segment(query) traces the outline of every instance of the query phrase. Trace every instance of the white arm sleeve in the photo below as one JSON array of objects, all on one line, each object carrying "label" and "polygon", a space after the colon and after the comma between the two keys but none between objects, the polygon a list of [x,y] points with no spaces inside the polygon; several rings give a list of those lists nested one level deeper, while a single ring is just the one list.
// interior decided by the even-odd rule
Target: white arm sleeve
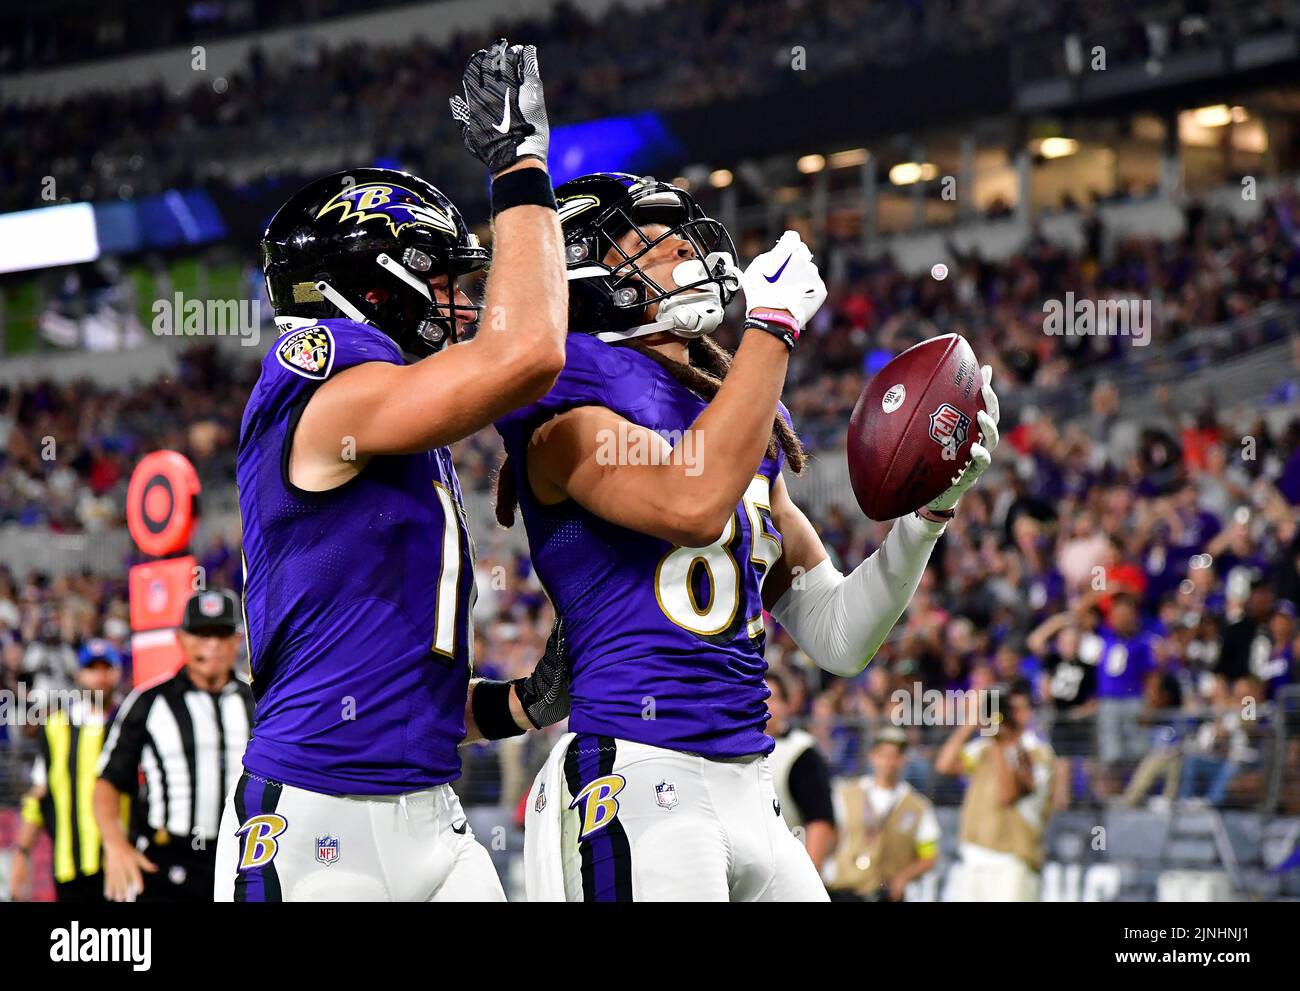
[{"label": "white arm sleeve", "polygon": [[910,513],[895,524],[880,547],[846,578],[827,559],[798,578],[773,607],[772,614],[819,667],[839,676],[852,677],[864,669],[910,602],[944,524],[928,522]]}]

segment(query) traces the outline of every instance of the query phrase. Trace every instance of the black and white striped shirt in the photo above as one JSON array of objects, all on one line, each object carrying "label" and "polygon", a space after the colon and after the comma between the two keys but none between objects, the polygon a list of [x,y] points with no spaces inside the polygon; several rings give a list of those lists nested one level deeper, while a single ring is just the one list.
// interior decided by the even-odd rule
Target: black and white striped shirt
[{"label": "black and white striped shirt", "polygon": [[234,786],[242,770],[242,759],[252,724],[253,699],[249,685],[235,675],[220,692],[212,693],[196,687],[183,666],[174,677],[132,691],[119,709],[100,758],[99,775],[124,794],[137,795],[140,770],[144,775],[145,814],[150,831],[177,837],[216,839],[226,794]]}]

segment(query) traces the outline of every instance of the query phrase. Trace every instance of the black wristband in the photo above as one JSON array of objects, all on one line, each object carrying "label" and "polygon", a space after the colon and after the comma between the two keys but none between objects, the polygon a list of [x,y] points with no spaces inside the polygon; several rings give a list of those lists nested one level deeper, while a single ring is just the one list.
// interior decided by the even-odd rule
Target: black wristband
[{"label": "black wristband", "polygon": [[757,329],[773,335],[782,341],[789,351],[793,351],[795,344],[795,337],[788,327],[773,321],[765,321],[751,317],[747,317],[743,325],[745,329]]},{"label": "black wristband", "polygon": [[526,731],[519,727],[510,711],[509,699],[514,690],[510,682],[484,680],[475,683],[472,698],[472,712],[474,720],[483,738],[487,740],[495,740],[521,735]]},{"label": "black wristband", "polygon": [[529,687],[527,678],[518,678],[509,683],[512,687],[529,722],[536,729],[542,728],[535,718],[530,710],[530,705],[527,698]]},{"label": "black wristband", "polygon": [[493,218],[509,208],[524,205],[533,205],[557,209],[556,202],[549,174],[545,169],[533,168],[522,168],[499,176],[493,181],[491,191],[491,210]]}]

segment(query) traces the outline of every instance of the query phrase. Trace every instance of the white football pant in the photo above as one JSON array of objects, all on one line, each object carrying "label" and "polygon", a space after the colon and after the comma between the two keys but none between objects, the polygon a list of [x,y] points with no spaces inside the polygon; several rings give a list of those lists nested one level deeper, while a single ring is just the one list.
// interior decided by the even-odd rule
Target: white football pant
[{"label": "white football pant", "polygon": [[827,893],[806,851],[782,819],[767,757],[718,760],[592,734],[565,734],[537,777],[529,796],[525,829],[525,871],[528,900],[609,901],[828,901]]},{"label": "white football pant", "polygon": [[456,795],[448,784],[400,796],[331,796],[265,781],[245,772],[228,798],[223,812],[216,856],[215,901],[505,901],[504,892],[487,850],[477,843]]}]

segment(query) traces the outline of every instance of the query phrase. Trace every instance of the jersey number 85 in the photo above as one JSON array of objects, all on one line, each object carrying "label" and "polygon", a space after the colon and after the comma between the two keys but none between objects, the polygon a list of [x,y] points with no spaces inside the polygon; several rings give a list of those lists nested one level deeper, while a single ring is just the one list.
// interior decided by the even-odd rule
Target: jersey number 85
[{"label": "jersey number 85", "polygon": [[[753,637],[762,632],[761,588],[768,571],[781,554],[781,541],[766,528],[770,518],[770,484],[764,476],[756,475],[744,493],[741,508],[731,516],[718,540],[704,547],[677,547],[664,556],[656,569],[655,590],[657,601],[665,616],[676,625],[711,643],[724,643],[732,640],[743,620]],[[746,528],[750,536],[748,563],[752,565],[757,579],[753,585],[760,601],[748,604],[743,616],[741,607],[746,591],[745,576],[736,555],[742,544]]]}]

